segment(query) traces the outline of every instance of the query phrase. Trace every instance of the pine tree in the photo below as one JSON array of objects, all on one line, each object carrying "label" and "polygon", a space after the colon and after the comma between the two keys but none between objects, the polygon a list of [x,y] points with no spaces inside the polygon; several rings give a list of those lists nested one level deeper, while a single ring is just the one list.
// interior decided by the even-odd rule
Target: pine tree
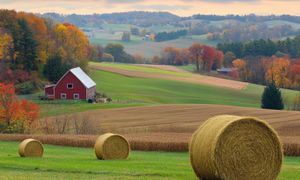
[{"label": "pine tree", "polygon": [[262,95],[261,104],[261,108],[266,109],[273,109],[280,110],[284,109],[284,106],[281,94],[280,89],[276,87],[275,83],[272,83],[267,86],[266,86]]},{"label": "pine tree", "polygon": [[37,43],[34,39],[32,30],[29,27],[27,23],[24,19],[20,19],[19,21],[18,19],[19,30],[17,36],[17,41],[15,45],[15,49],[17,52],[17,60],[16,58],[17,63],[22,65],[25,70],[29,71],[33,70],[37,70],[37,63],[38,65],[37,56]]},{"label": "pine tree", "polygon": [[46,64],[45,64],[43,72],[44,76],[50,81],[54,83],[56,83],[63,75],[66,72],[72,67],[63,63],[62,64],[62,59],[59,55],[55,55],[50,57],[49,58]]}]

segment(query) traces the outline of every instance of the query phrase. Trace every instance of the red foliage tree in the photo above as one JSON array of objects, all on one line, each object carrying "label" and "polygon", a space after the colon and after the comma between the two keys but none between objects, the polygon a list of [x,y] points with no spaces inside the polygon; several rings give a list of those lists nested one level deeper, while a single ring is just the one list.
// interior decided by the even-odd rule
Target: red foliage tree
[{"label": "red foliage tree", "polygon": [[215,49],[212,47],[204,45],[202,48],[203,48],[202,58],[203,60],[203,65],[202,67],[204,71],[208,71],[209,72],[212,68],[212,66],[214,62],[215,56]]},{"label": "red foliage tree", "polygon": [[202,62],[203,46],[204,45],[198,44],[193,44],[189,49],[191,56],[191,61],[195,63],[197,71],[199,72],[200,70],[200,65]]},{"label": "red foliage tree", "polygon": [[293,60],[291,64],[289,69],[288,76],[292,84],[293,88],[299,89],[300,87],[300,60]]},{"label": "red foliage tree", "polygon": [[224,55],[222,51],[217,50],[216,52],[215,50],[215,57],[214,61],[215,67],[216,69],[221,68],[224,60]]},{"label": "red foliage tree", "polygon": [[13,128],[17,128],[19,133],[21,129],[23,133],[26,128],[30,127],[31,124],[38,119],[39,113],[40,110],[38,105],[32,102],[25,100],[20,100],[17,98],[13,84],[8,84],[0,83],[0,122],[4,125],[5,129],[0,129],[0,131],[5,132],[12,132],[16,129],[11,129]]}]

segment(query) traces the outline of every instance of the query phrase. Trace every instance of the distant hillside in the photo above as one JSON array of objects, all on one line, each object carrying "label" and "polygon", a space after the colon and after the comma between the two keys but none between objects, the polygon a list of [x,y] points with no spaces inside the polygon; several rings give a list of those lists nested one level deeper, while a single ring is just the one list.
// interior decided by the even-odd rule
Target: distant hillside
[{"label": "distant hillside", "polygon": [[278,16],[274,15],[264,16],[260,16],[253,14],[241,16],[239,15],[227,15],[223,16],[219,15],[204,15],[198,14],[188,17],[180,17],[171,13],[167,12],[158,12],[136,11],[129,12],[114,13],[104,14],[80,15],[75,14],[67,15],[63,15],[55,13],[48,13],[42,14],[43,17],[50,18],[58,22],[68,22],[78,26],[84,27],[88,26],[97,27],[103,23],[118,24],[131,24],[139,26],[148,26],[160,24],[170,23],[175,24],[183,20],[191,20],[214,21],[234,20],[248,23],[261,23],[269,21],[285,21],[300,24],[300,16],[282,15]]},{"label": "distant hillside", "polygon": [[231,20],[235,20],[245,22],[253,22],[257,23],[262,22],[277,20],[292,22],[296,23],[300,23],[300,16],[283,15],[275,16],[277,15],[264,16],[260,16],[253,14],[241,16],[239,15],[227,15],[223,16],[217,15],[205,15],[197,14],[199,15],[194,15],[190,17],[186,18],[187,19],[195,19],[211,21],[216,21]]},{"label": "distant hillside", "polygon": [[132,24],[140,26],[150,26],[154,24],[163,24],[168,23],[175,22],[181,19],[179,16],[166,12],[151,12],[137,11],[134,11],[130,12],[115,13],[105,14],[82,15],[71,14],[73,15],[62,15],[55,13],[48,13],[41,15],[46,18],[50,18],[58,22],[67,22],[77,25],[75,26],[87,27],[85,26],[97,27],[102,26],[100,25],[104,23],[117,24]]}]

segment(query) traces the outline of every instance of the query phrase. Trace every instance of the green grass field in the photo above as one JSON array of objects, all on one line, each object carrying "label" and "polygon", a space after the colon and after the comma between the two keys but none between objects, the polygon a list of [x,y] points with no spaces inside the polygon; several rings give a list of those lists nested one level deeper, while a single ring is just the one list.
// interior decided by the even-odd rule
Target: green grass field
[{"label": "green grass field", "polygon": [[[247,107],[260,107],[260,98],[264,87],[262,86],[251,84],[244,90],[235,90],[212,86],[195,84],[168,80],[148,78],[132,78],[108,72],[92,70],[90,72],[92,77],[98,85],[98,90],[106,93],[114,99],[126,100],[130,100],[135,102],[152,103],[177,104],[216,104],[231,105]],[[181,73],[154,68],[141,67],[125,64],[108,64],[108,63],[103,66],[119,68],[127,70],[167,74],[175,73],[176,76],[181,75],[188,76],[190,73]],[[282,90],[283,97],[288,100],[293,99],[300,92],[289,90]],[[189,68],[193,68],[190,65]]]},{"label": "green grass field", "polygon": [[[164,70],[159,68],[153,67],[149,67],[139,66],[132,64],[114,63],[107,63],[103,62],[105,63],[101,63],[101,66],[106,67],[118,68],[119,69],[131,71],[143,72],[159,74],[171,75],[175,76],[184,77],[188,77],[192,75],[191,73],[179,72],[168,70]],[[99,63],[93,62],[88,63],[91,65],[99,65]]]},{"label": "green grass field", "polygon": [[191,46],[192,44],[197,43],[206,44],[214,46],[219,42],[215,41],[211,41],[206,39],[206,35],[200,35],[188,36],[173,40],[162,42],[144,41],[141,37],[135,36],[131,36],[131,40],[132,41],[128,42],[121,41],[122,33],[118,33],[112,34],[108,32],[101,32],[97,33],[94,33],[94,36],[90,39],[91,43],[95,44],[99,44],[103,46],[105,46],[109,43],[119,43],[124,45],[125,49],[125,51],[131,54],[138,54],[142,55],[150,60],[153,56],[157,55],[159,56],[164,48],[169,46],[181,48],[187,48]]},{"label": "green grass field", "polygon": [[[129,31],[129,25],[119,24],[121,25],[114,25],[106,24],[103,31],[97,31],[92,34],[90,40],[92,44],[99,44],[105,46],[110,43],[116,43],[123,44],[125,48],[125,51],[131,54],[139,54],[149,59],[156,55],[160,55],[162,50],[166,47],[170,46],[174,47],[183,48],[189,48],[192,44],[197,43],[206,44],[214,46],[219,42],[215,41],[211,41],[206,39],[206,35],[192,36],[188,36],[173,40],[163,42],[159,42],[147,41],[143,40],[143,37],[135,36],[131,36],[131,41],[127,42],[121,41],[122,33],[124,31]],[[165,30],[167,31],[174,30],[173,27],[165,26],[161,26],[161,31]],[[153,29],[158,27],[149,27],[149,30]],[[110,32],[114,30],[114,33]]]},{"label": "green grass field", "polygon": [[[41,107],[41,117],[51,116],[75,112],[81,112],[89,110],[98,109],[116,108],[162,104],[213,104],[230,105],[246,107],[260,107],[260,98],[263,91],[263,86],[251,84],[244,90],[237,90],[205,85],[194,84],[185,82],[159,79],[149,78],[134,78],[108,72],[94,70],[90,70],[90,74],[92,78],[97,84],[97,90],[103,93],[103,92],[114,100],[114,102],[109,104],[89,104],[84,101],[42,101],[37,99],[37,94],[29,96],[22,96],[20,97],[36,101]],[[134,71],[140,71],[152,73],[165,74],[177,76],[189,76],[189,73],[164,70],[156,68],[149,67],[135,66],[127,64],[111,64],[105,63],[104,66],[117,68]],[[291,101],[299,93],[298,91],[282,90],[284,99]],[[192,65],[187,67],[192,69]]]},{"label": "green grass field", "polygon": [[[0,142],[0,179],[196,179],[196,178],[190,165],[188,153],[147,152],[132,151],[128,160],[121,160],[103,161],[97,160],[94,154],[94,150],[90,148],[76,148],[46,145],[45,146],[44,158],[20,158],[17,153],[18,149],[18,142]],[[285,157],[284,164],[279,179],[300,179],[300,157]]]},{"label": "green grass field", "polygon": [[188,83],[177,81],[147,78],[132,78],[108,72],[98,71],[93,70],[91,73],[91,77],[98,83],[97,90],[104,92],[109,96],[116,100],[129,100],[135,102],[140,102],[154,104],[217,104],[232,105],[248,107],[259,107],[259,96],[256,94],[249,94],[243,91],[238,90],[226,89],[217,87],[202,85]]},{"label": "green grass field", "polygon": [[54,116],[64,114],[70,114],[76,112],[81,112],[90,110],[101,109],[107,109],[118,108],[142,106],[147,104],[142,102],[126,101],[120,101],[107,104],[90,104],[83,100],[75,101],[58,100],[52,101],[43,101],[38,99],[38,94],[35,94],[31,95],[24,95],[19,97],[22,98],[30,100],[35,102],[39,105],[41,109],[41,113],[40,116],[43,117]]}]

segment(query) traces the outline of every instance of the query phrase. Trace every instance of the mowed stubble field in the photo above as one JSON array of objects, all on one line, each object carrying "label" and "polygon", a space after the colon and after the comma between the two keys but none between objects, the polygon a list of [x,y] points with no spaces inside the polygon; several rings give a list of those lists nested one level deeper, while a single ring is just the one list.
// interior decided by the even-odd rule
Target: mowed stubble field
[{"label": "mowed stubble field", "polygon": [[[126,134],[129,138],[135,142],[178,143],[178,144],[183,143],[187,144],[192,134],[204,121],[213,116],[227,114],[233,115],[257,117],[268,122],[278,133],[283,143],[288,144],[300,144],[300,112],[287,111],[265,110],[253,108],[246,108],[233,106],[215,105],[201,104],[203,105],[161,105],[141,107],[134,107],[115,109],[94,110],[85,112],[77,113],[67,116],[70,120],[88,119],[93,134],[98,134],[108,132]],[[49,122],[59,119],[63,120],[66,116],[62,115],[63,116],[42,119],[41,122],[46,120]],[[72,129],[72,122],[69,129]]]}]

